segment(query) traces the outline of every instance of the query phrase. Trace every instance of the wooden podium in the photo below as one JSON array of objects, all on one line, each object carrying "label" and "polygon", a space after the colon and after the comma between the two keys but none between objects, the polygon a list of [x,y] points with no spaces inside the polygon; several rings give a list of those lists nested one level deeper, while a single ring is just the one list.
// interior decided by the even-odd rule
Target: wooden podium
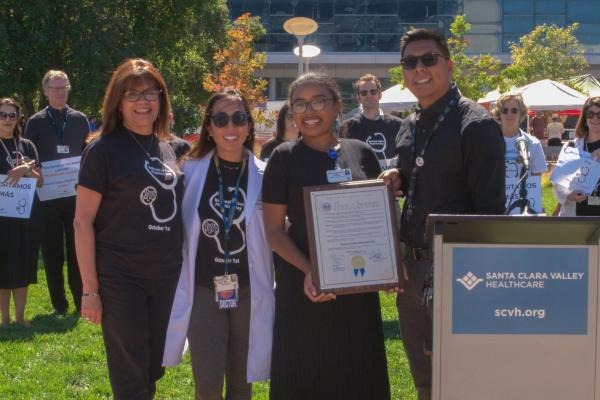
[{"label": "wooden podium", "polygon": [[600,400],[600,351],[599,318],[600,217],[541,217],[462,215],[431,215],[428,220],[428,234],[434,248],[433,379],[433,399],[440,400]]}]

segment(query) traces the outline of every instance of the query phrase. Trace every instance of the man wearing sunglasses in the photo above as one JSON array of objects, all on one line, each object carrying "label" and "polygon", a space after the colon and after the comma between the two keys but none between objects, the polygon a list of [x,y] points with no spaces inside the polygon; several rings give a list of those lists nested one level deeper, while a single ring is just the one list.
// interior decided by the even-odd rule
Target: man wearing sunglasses
[{"label": "man wearing sunglasses", "polygon": [[358,79],[355,84],[355,97],[360,106],[360,114],[347,120],[342,124],[341,131],[341,137],[357,139],[369,144],[377,156],[382,170],[384,170],[395,167],[396,163],[395,154],[395,140],[401,123],[401,119],[390,115],[384,114],[379,105],[379,102],[382,96],[380,82],[374,75],[366,74]]},{"label": "man wearing sunglasses", "polygon": [[432,369],[431,361],[432,339],[432,269],[433,257],[431,245],[425,237],[426,218],[430,214],[502,214],[504,209],[504,144],[501,129],[488,112],[471,100],[463,97],[452,81],[453,65],[445,38],[439,32],[423,29],[408,31],[401,39],[401,62],[405,84],[419,101],[417,110],[403,121],[397,139],[398,168],[385,171],[381,176],[397,191],[397,195],[405,197],[400,230],[401,249],[405,267],[404,276],[407,281],[397,297],[401,334],[419,400],[431,399]]},{"label": "man wearing sunglasses", "polygon": [[[50,70],[45,75],[42,81],[43,92],[48,101],[48,106],[32,116],[27,123],[25,130],[25,137],[31,140],[37,148],[42,166],[42,172],[45,176],[44,163],[49,169],[52,162],[81,156],[85,140],[90,130],[89,123],[86,115],[68,106],[67,101],[71,87],[67,74],[62,71]],[[74,242],[73,223],[75,208],[75,194],[74,189],[62,196],[41,201],[44,224],[44,231],[42,241],[42,251],[50,297],[57,316],[63,316],[67,314],[68,304],[64,288],[63,265],[65,260],[64,245],[66,238],[66,254],[68,283],[76,310],[79,314],[81,303],[82,285],[75,253]]]}]

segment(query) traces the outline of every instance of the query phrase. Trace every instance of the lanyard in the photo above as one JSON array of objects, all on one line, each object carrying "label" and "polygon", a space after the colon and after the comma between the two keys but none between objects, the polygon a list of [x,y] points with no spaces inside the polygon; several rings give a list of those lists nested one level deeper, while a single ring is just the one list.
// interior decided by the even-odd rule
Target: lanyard
[{"label": "lanyard", "polygon": [[58,126],[51,111],[49,107],[46,107],[46,113],[49,118],[50,119],[55,131],[58,135],[60,145],[64,145],[64,133],[66,129],[68,120],[68,107],[66,108],[65,115],[64,117],[62,126]]},{"label": "lanyard", "polygon": [[443,111],[438,117],[432,129],[426,138],[422,148],[417,156],[416,143],[416,119],[414,125],[411,127],[412,143],[413,167],[410,174],[408,193],[406,199],[407,208],[406,209],[405,218],[408,219],[414,214],[414,197],[418,173],[420,168],[424,165],[424,161],[423,157],[429,144],[431,139],[440,126],[444,121],[450,112],[458,102],[460,98],[460,94],[457,88],[453,86],[452,91],[452,96],[449,102]]},{"label": "lanyard", "polygon": [[9,162],[11,169],[16,167],[20,165],[19,158],[19,154],[16,140],[14,136],[12,137],[15,149],[16,159],[14,162],[10,152],[2,140],[3,139],[0,139],[0,143],[7,154],[7,161]]},{"label": "lanyard", "polygon": [[218,157],[215,151],[213,158],[217,173],[219,197],[219,206],[223,221],[224,227],[224,272],[226,276],[229,272],[229,263],[230,253],[229,248],[230,232],[233,224],[235,211],[237,206],[239,192],[241,180],[243,176],[246,165],[246,158],[242,157],[242,162],[236,182],[236,185],[229,203],[229,209],[225,210],[224,189],[224,185]]}]

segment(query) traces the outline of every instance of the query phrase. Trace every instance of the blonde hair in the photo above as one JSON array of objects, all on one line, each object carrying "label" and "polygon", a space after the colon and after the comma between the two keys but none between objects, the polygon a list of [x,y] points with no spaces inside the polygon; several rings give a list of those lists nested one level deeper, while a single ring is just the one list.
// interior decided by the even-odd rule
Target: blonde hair
[{"label": "blonde hair", "polygon": [[69,79],[67,75],[64,71],[58,70],[50,70],[48,71],[47,71],[42,80],[42,88],[46,88],[50,80],[57,77],[62,78],[66,80],[68,84],[70,84]]},{"label": "blonde hair", "polygon": [[494,109],[492,112],[492,114],[496,120],[500,121],[501,112],[503,107],[505,103],[511,100],[515,100],[518,104],[520,112],[520,122],[522,122],[525,118],[527,116],[528,110],[527,106],[525,104],[521,94],[515,93],[503,94],[497,101]]}]

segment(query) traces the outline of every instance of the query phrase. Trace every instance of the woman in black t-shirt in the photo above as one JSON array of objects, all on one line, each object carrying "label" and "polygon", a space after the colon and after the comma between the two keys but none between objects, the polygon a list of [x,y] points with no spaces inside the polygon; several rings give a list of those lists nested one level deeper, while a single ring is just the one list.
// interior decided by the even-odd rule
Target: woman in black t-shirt
[{"label": "woman in black t-shirt", "polygon": [[[567,143],[564,147],[573,147],[581,152],[590,154],[593,159],[600,162],[600,97],[596,96],[587,99],[584,105],[575,130],[575,140]],[[554,184],[553,188],[554,192],[561,206],[559,216],[600,216],[600,180],[597,181],[594,189],[589,194],[576,190],[574,191],[561,185]],[[576,177],[583,183],[586,178],[581,170],[581,176]]]},{"label": "woman in black t-shirt", "polygon": [[[15,308],[15,319],[18,324],[26,327],[30,327],[30,322],[26,321],[24,315],[27,296],[28,285],[37,282],[37,259],[40,241],[39,233],[37,228],[39,220],[36,216],[39,206],[38,202],[34,201],[29,218],[0,217],[0,313],[2,317],[1,326],[6,328],[10,322],[10,296],[12,292]],[[20,123],[22,118],[20,105],[13,98],[1,98],[0,106],[0,175],[6,175],[6,179],[1,179],[7,184],[15,184],[25,177],[36,178],[38,187],[42,187],[42,179],[38,166],[38,154],[32,142],[26,139],[21,138],[21,128]],[[15,206],[24,210],[25,204],[18,201]],[[1,195],[5,195],[0,187]]]},{"label": "woman in black t-shirt", "polygon": [[208,102],[200,136],[183,165],[185,176],[185,194],[182,206],[184,225],[184,246],[183,265],[168,328],[164,364],[173,365],[180,362],[187,336],[197,399],[222,399],[224,376],[226,384],[226,398],[233,400],[250,400],[252,393],[251,382],[269,378],[270,355],[274,309],[273,278],[270,248],[266,240],[260,196],[264,164],[252,154],[254,139],[254,121],[247,101],[237,90],[227,89],[212,96]]},{"label": "woman in black t-shirt", "polygon": [[77,254],[83,285],[81,316],[93,323],[102,324],[110,381],[115,399],[151,399],[154,395],[156,381],[165,373],[161,363],[169,314],[181,266],[182,223],[180,214],[183,180],[173,151],[168,142],[170,138],[168,113],[170,105],[167,87],[159,71],[149,61],[133,59],[124,62],[116,69],[105,92],[102,129],[100,135],[86,147],[83,154],[77,190],[76,213],[74,222]]},{"label": "woman in black t-shirt", "polygon": [[[301,133],[301,140],[280,145],[273,151],[265,172],[263,187],[263,204],[265,216],[265,227],[270,244],[279,257],[275,263],[276,283],[276,307],[270,389],[270,400],[373,399],[382,400],[390,398],[384,342],[378,294],[373,293],[337,296],[330,293],[316,294],[310,270],[306,220],[302,190],[304,186],[328,184],[337,170],[348,172],[352,180],[374,179],[379,175],[380,169],[377,158],[368,145],[353,139],[337,139],[334,132],[335,121],[341,110],[340,98],[335,81],[324,75],[308,73],[299,78],[290,85],[290,102],[295,122]],[[289,220],[289,230],[286,226],[286,216]]]},{"label": "woman in black t-shirt", "polygon": [[298,139],[299,135],[299,132],[297,127],[293,121],[293,114],[290,109],[287,101],[279,110],[276,127],[276,137],[266,142],[262,147],[260,155],[260,159],[266,162],[275,148],[280,144],[286,141],[292,141]]}]

